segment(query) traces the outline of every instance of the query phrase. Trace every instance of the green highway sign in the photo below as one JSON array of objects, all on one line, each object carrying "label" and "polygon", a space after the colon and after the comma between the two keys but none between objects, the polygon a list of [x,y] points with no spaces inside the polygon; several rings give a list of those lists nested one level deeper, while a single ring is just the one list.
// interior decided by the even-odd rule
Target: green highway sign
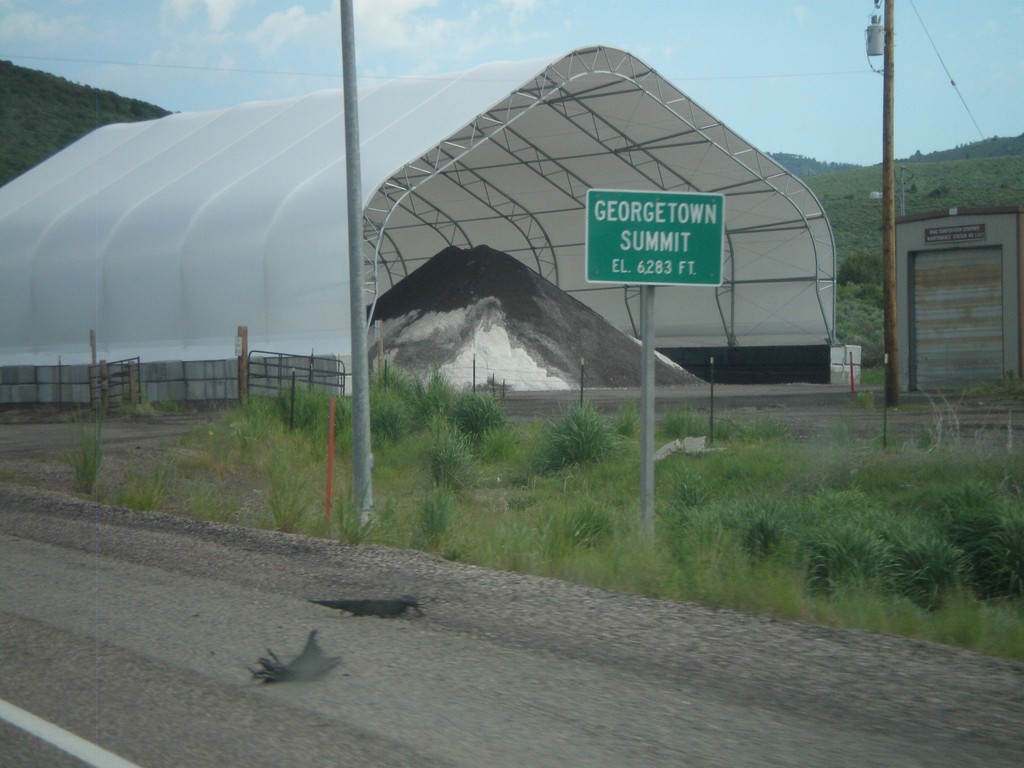
[{"label": "green highway sign", "polygon": [[587,191],[587,211],[585,243],[587,281],[600,283],[719,286],[722,281],[724,214],[724,196],[719,194],[593,189]]}]

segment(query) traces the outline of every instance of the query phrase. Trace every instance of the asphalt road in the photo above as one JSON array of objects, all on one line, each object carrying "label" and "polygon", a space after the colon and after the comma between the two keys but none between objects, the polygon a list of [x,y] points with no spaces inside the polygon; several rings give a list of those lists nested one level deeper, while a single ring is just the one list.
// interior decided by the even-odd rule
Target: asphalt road
[{"label": "asphalt road", "polygon": [[[114,509],[0,484],[0,697],[142,766],[782,766],[1018,766],[1024,763],[1024,667],[938,646],[781,622],[695,606],[660,602],[543,579],[464,566],[413,553],[371,547],[345,548],[333,543]],[[322,649],[343,661],[322,680],[263,685],[246,670],[269,645],[287,659],[300,651],[310,628],[317,628]],[[430,598],[423,617],[353,618],[307,602],[308,598],[391,595],[407,592]],[[0,766],[75,765],[38,740],[0,725]]]}]

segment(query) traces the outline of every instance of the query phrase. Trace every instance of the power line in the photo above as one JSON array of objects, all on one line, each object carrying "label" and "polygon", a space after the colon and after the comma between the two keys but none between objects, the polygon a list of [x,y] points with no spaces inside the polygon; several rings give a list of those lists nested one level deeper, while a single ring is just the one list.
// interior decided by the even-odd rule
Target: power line
[{"label": "power line", "polygon": [[944,61],[937,47],[913,1],[914,0],[910,0],[910,4],[935,52],[938,59],[965,109],[975,127],[978,132],[980,138],[984,141],[985,137],[967,104],[962,94]]},{"label": "power line", "polygon": [[326,73],[235,68],[193,65],[132,62],[124,61],[48,56],[20,55],[6,55],[9,59],[45,61],[54,61],[68,63],[93,64],[130,67],[220,72],[236,74],[247,74],[296,76],[340,79],[341,72]]},{"label": "power line", "polygon": [[[237,68],[214,66],[161,63],[151,63],[52,56],[24,55],[4,55],[10,60],[54,61],[58,62],[161,69],[218,72],[236,74],[248,74],[340,79],[341,72],[309,72],[281,70]],[[677,77],[663,74],[674,82],[689,82],[745,80],[785,79],[864,75],[863,70],[849,70],[845,71],[826,71],[795,73],[760,74],[744,75],[684,76]],[[377,75],[359,75],[360,79],[375,80],[438,80],[445,81],[454,80],[450,76],[440,75],[415,75],[399,76]]]}]

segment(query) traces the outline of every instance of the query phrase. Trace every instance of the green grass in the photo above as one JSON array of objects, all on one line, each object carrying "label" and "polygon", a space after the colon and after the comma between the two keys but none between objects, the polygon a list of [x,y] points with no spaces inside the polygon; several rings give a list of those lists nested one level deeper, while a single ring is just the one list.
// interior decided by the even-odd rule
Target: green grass
[{"label": "green grass", "polygon": [[708,416],[697,412],[686,406],[685,408],[674,408],[665,413],[660,423],[659,435],[668,440],[708,435],[710,425]]},{"label": "green grass", "polygon": [[[389,384],[374,383],[371,407],[402,414],[386,439],[374,439],[374,515],[365,525],[350,499],[347,480],[338,484],[331,523],[326,522],[314,489],[322,487],[321,417],[304,419],[289,431],[283,410],[272,402],[255,402],[231,412],[190,438],[192,465],[166,474],[207,490],[226,474],[247,466],[260,477],[272,514],[259,524],[343,541],[415,548],[483,566],[534,573],[671,600],[694,601],[791,619],[912,636],[1014,658],[1024,658],[1024,456],[1019,452],[918,448],[912,441],[884,450],[875,441],[795,442],[778,419],[741,420],[724,415],[715,451],[694,455],[675,454],[656,464],[655,538],[644,537],[639,525],[639,438],[631,409],[606,418],[588,404],[571,406],[550,421],[512,425],[502,417],[467,417],[500,404],[484,396],[449,393],[439,383],[417,388],[392,371]],[[685,435],[705,421],[681,411],[664,415],[661,435]],[[197,490],[191,501],[191,515],[228,518],[230,507]],[[337,448],[336,476],[345,479],[350,471],[344,448]],[[317,404],[313,398],[311,413],[326,413],[326,396]]]},{"label": "green grass", "polygon": [[102,420],[91,424],[83,420],[75,423],[76,434],[77,438],[75,446],[65,454],[65,462],[71,467],[74,474],[76,491],[87,494],[92,493],[97,482],[102,461]]},{"label": "green grass", "polygon": [[156,511],[161,509],[165,506],[172,487],[173,477],[173,469],[167,465],[160,465],[155,472],[145,475],[131,475],[125,483],[115,491],[112,502],[116,505],[144,511]]}]

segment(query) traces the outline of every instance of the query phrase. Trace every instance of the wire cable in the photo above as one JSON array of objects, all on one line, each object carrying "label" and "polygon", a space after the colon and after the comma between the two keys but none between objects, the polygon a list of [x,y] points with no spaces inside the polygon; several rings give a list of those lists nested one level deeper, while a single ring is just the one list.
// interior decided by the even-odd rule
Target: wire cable
[{"label": "wire cable", "polygon": [[[255,69],[197,65],[137,62],[69,57],[9,54],[6,58],[13,60],[55,61],[59,62],[131,67],[216,72],[235,74],[248,74],[303,77],[340,80],[342,72],[308,72],[289,70]],[[841,70],[839,71],[822,71],[779,73],[774,74],[764,73],[740,75],[686,76],[675,77],[664,75],[676,82],[691,81],[708,81],[786,79],[863,75],[863,70]],[[359,74],[359,80],[425,80],[454,81],[455,78],[445,74],[431,75],[369,75]],[[481,82],[484,78],[471,78]]]},{"label": "wire cable", "polygon": [[914,3],[913,0],[910,0],[910,4],[935,52],[938,59],[958,96],[973,124],[978,132],[980,138],[984,141],[985,137],[980,128],[942,57],[934,41]]}]

